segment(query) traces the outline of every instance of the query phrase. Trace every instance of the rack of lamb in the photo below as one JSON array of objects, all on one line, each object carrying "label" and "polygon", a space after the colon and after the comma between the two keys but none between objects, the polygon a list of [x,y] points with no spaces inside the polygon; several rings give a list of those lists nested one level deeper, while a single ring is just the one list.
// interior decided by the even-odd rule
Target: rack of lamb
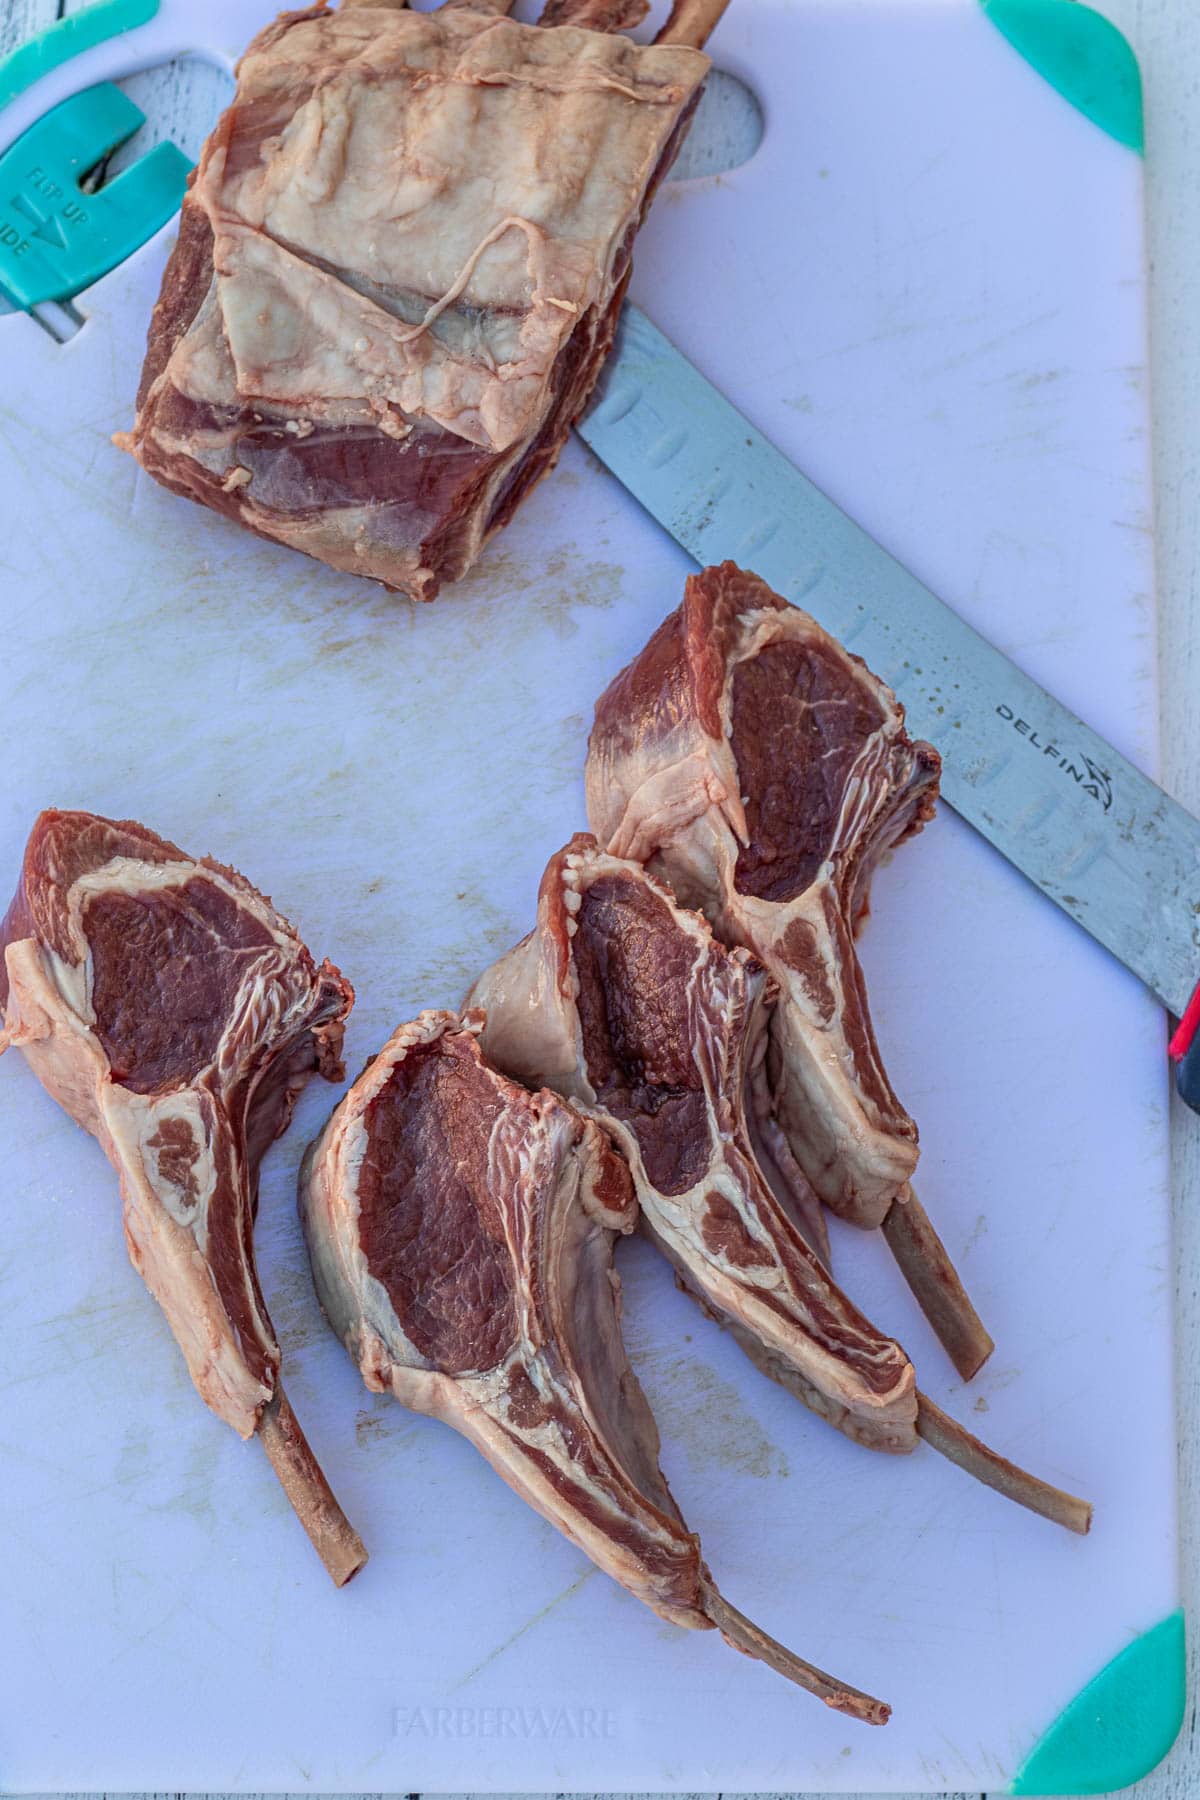
[{"label": "rack of lamb", "polygon": [[618,30],[642,17],[648,0],[550,0],[538,25],[508,19],[506,0],[451,0],[432,12],[346,0],[283,15],[254,39],[239,64],[236,95],[204,146],[151,323],[133,430],[117,438],[156,480],[267,537],[421,600],[462,575],[557,457],[610,348],[639,224],[679,146],[710,64],[699,48],[725,0],[681,0],[654,44],[641,46]]}]

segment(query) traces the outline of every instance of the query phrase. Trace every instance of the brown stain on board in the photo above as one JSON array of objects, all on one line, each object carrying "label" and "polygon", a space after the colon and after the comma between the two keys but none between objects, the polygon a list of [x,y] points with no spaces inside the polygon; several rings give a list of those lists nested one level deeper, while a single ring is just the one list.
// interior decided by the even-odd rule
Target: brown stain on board
[{"label": "brown stain on board", "polygon": [[[579,629],[573,614],[576,609],[609,608],[620,599],[626,575],[622,564],[583,556],[574,542],[556,547],[544,557],[535,559],[510,548],[486,550],[477,565],[460,581],[444,590],[445,597],[473,603],[472,612],[465,615],[465,627],[475,647],[483,644],[474,628],[479,621],[473,606],[485,601],[489,638],[523,637],[540,626],[562,639],[574,636]],[[519,644],[509,645],[519,653]]]},{"label": "brown stain on board", "polygon": [[216,1531],[217,1517],[213,1494],[215,1466],[206,1434],[198,1433],[189,1447],[183,1467],[179,1474],[177,1492],[168,1499],[152,1505],[149,1510],[160,1512],[185,1512],[212,1533]]},{"label": "brown stain on board", "polygon": [[709,1366],[693,1357],[681,1357],[657,1367],[654,1388],[654,1412],[665,1443],[684,1445],[695,1467],[728,1470],[760,1479],[778,1479],[790,1475],[790,1465],[784,1452],[770,1441],[747,1410],[743,1395]]},{"label": "brown stain on board", "polygon": [[[232,727],[215,741],[253,754],[255,712],[270,691],[304,693],[317,670],[334,667],[360,684],[364,703],[386,732],[439,717],[453,694],[453,671],[423,657],[419,667],[407,667],[405,644],[425,625],[428,608],[389,593],[376,583],[333,572],[284,547],[252,539],[237,527],[162,496],[138,493],[118,508],[132,514],[154,560],[169,561],[170,582],[130,581],[95,621],[69,633],[71,657],[88,652],[123,679],[113,685],[128,704],[126,673],[142,666],[151,681],[167,647],[186,637],[198,657],[214,654],[229,663]],[[453,628],[462,651],[486,656],[495,667],[518,668],[531,642],[548,633],[559,639],[576,635],[579,610],[611,608],[621,597],[625,580],[622,564],[590,556],[576,543],[560,544],[546,552],[504,544],[486,549],[479,563],[462,581],[446,588],[434,607],[453,610]],[[344,785],[353,771],[345,765],[318,775],[321,758],[314,758],[313,775],[328,788]]]},{"label": "brown stain on board", "polygon": [[988,1230],[987,1214],[979,1213],[963,1247],[963,1255],[969,1253],[979,1242]]},{"label": "brown stain on board", "polygon": [[386,1439],[387,1435],[385,1414],[360,1408],[356,1414],[355,1429],[356,1441],[361,1448],[367,1448]]},{"label": "brown stain on board", "polygon": [[[327,1330],[319,1309],[310,1268],[302,1244],[297,1240],[284,1245],[282,1255],[272,1255],[270,1273],[263,1276],[266,1304],[283,1358],[283,1374],[286,1381],[289,1360],[310,1343],[322,1341]],[[290,1152],[300,1155],[304,1147],[296,1138],[287,1145]],[[274,1230],[284,1223],[277,1213],[271,1222]],[[336,1090],[330,1088],[330,1111],[338,1096]],[[285,1193],[294,1192],[294,1182],[286,1184]],[[295,1224],[294,1211],[287,1221],[289,1229]]]},{"label": "brown stain on board", "polygon": [[412,1415],[389,1395],[382,1395],[375,1405],[359,1408],[355,1420],[355,1439],[360,1450],[365,1452],[401,1447],[415,1441],[419,1434]]}]

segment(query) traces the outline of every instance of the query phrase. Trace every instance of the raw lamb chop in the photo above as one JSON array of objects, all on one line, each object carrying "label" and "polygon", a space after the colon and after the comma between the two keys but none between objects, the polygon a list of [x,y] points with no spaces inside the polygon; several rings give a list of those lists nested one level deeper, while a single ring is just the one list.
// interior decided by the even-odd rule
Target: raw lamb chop
[{"label": "raw lamb chop", "polygon": [[279,1377],[280,1354],[256,1275],[252,1234],[261,1157],[289,1122],[297,1097],[313,1072],[341,1080],[340,1048],[354,990],[330,962],[318,967],[291,927],[241,875],[208,859],[196,860],[139,824],[78,812],[47,811],[33,825],[15,898],[0,928],[0,1048],[19,1047],[44,1087],[100,1144],[120,1177],[125,1235],[131,1261],[162,1306],[202,1399],[244,1439],[257,1432],[296,1511],[337,1584],[347,1581],[367,1560],[362,1544],[342,1514],[288,1405]]},{"label": "raw lamb chop", "polygon": [[645,1230],[675,1267],[681,1285],[728,1328],[759,1367],[867,1448],[909,1452],[921,1434],[983,1482],[1072,1529],[1086,1531],[1091,1509],[995,1456],[918,1393],[913,1368],[902,1348],[876,1330],[836,1287],[756,1164],[745,1091],[761,1078],[774,985],[748,951],[722,947],[701,915],[685,910],[641,865],[606,854],[584,833],[551,859],[540,887],[536,929],[479,980],[469,1000],[485,1009],[484,1052],[504,1072],[533,1086],[548,1085],[598,1122],[618,1144],[632,1171]]},{"label": "raw lamb chop", "polygon": [[398,1029],[346,1096],[306,1159],[299,1193],[315,1278],[327,1315],[373,1391],[390,1391],[407,1406],[445,1421],[469,1439],[514,1490],[608,1573],[663,1618],[690,1629],[718,1626],[729,1641],[853,1717],[883,1724],[889,1708],[805,1664],[758,1630],[719,1595],[658,1465],[658,1432],[621,1340],[619,1282],[611,1264],[614,1236],[633,1230],[637,1209],[628,1171],[598,1128],[550,1092],[530,1093],[493,1071],[479,1051],[480,1015],[428,1011]]},{"label": "raw lamb chop", "polygon": [[648,863],[686,904],[704,911],[725,943],[745,946],[764,963],[781,990],[772,1021],[763,1137],[785,1163],[793,1157],[820,1201],[845,1220],[867,1229],[880,1226],[923,1308],[964,1379],[974,1374],[994,1348],[910,1184],[918,1156],[917,1129],[890,1086],[876,1043],[853,934],[867,913],[869,880],[882,855],[923,826],[934,810],[941,762],[932,746],[907,737],[903,711],[892,692],[800,609],[790,605],[758,578],[727,562],[687,579],[684,601],[598,701],[587,766],[588,819],[600,842],[617,855]]},{"label": "raw lamb chop", "polygon": [[432,13],[363,3],[284,14],[255,38],[239,64],[237,93],[203,149],[152,321],[133,431],[117,440],[161,483],[338,569],[373,577],[418,600],[461,576],[557,457],[608,352],[626,285],[635,230],[678,148],[710,63],[699,48],[725,0],[687,0],[651,47],[613,33],[644,14],[647,0],[551,0],[540,26],[509,20],[506,0],[453,0]]}]

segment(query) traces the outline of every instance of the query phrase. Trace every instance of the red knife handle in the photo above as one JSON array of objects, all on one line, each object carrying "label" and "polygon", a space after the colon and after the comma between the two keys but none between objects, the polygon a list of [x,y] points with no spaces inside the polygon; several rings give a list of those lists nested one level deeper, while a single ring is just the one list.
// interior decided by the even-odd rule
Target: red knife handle
[{"label": "red knife handle", "polygon": [[1200,1112],[1200,984],[1198,984],[1169,1043],[1169,1054],[1176,1064],[1176,1086],[1181,1098],[1194,1110]]}]

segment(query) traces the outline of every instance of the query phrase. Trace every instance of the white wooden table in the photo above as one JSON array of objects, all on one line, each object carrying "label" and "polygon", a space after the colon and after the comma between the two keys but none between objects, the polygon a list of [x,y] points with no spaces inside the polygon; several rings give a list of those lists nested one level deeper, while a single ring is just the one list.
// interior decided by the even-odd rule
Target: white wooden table
[{"label": "white wooden table", "polygon": [[[1146,88],[1153,374],[1165,785],[1185,804],[1200,814],[1200,19],[1195,0],[1091,0],[1129,36],[1141,59]],[[1200,1120],[1172,1100],[1172,1163],[1176,1237],[1178,1378],[1185,1601],[1190,1626],[1190,1704],[1179,1740],[1165,1763],[1135,1789],[1139,1800],[1195,1800],[1200,1793],[1200,1747],[1196,1735],[1195,1693],[1200,1660],[1196,1556],[1200,1533],[1200,1173]],[[194,157],[226,93],[225,78],[199,62],[187,60],[122,83],[147,115],[147,126],[114,162],[169,137]],[[87,0],[0,0],[0,54],[62,14],[77,10]]]}]

